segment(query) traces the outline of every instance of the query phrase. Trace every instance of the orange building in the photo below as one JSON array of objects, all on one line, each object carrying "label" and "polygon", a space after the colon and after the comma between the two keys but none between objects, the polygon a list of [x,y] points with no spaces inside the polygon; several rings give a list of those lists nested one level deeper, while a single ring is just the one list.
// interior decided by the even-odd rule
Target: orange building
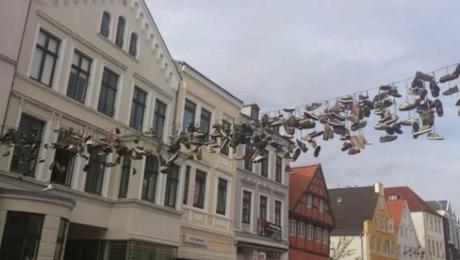
[{"label": "orange building", "polygon": [[315,165],[293,168],[290,176],[289,209],[290,230],[289,241],[289,259],[298,260],[296,259],[329,260],[329,239],[331,230],[334,228],[334,219],[332,215],[332,211],[329,205],[329,197],[323,173],[320,165]]}]

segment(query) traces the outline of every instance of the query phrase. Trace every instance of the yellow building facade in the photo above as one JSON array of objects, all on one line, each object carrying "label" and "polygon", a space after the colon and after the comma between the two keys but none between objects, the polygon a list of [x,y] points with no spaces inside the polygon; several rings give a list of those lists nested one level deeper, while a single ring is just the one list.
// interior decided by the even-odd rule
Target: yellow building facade
[{"label": "yellow building facade", "polygon": [[391,217],[389,209],[385,201],[384,193],[382,184],[376,184],[376,190],[379,194],[372,220],[366,220],[364,223],[364,234],[369,239],[366,239],[367,245],[367,259],[372,260],[387,260],[398,259],[397,237],[397,233],[394,227],[393,220]]}]

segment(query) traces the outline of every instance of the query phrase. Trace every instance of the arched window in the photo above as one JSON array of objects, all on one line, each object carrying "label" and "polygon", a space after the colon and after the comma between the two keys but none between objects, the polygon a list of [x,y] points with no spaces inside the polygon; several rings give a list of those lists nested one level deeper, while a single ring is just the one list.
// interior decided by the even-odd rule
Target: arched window
[{"label": "arched window", "polygon": [[104,37],[108,37],[109,36],[110,26],[110,14],[106,12],[104,12],[102,16],[102,18],[100,28],[100,34],[104,36]]},{"label": "arched window", "polygon": [[130,55],[135,57],[137,54],[137,42],[138,38],[137,34],[133,32],[131,35],[130,39],[129,48],[129,53]]},{"label": "arched window", "polygon": [[123,42],[125,26],[125,20],[123,17],[119,17],[118,20],[117,28],[117,32],[115,42],[116,45],[121,48],[123,47]]}]

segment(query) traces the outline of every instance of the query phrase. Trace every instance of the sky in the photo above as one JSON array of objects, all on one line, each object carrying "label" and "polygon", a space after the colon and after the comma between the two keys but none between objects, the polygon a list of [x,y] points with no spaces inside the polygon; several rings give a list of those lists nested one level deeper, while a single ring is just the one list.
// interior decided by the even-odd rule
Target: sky
[{"label": "sky", "polygon": [[[185,61],[247,103],[257,103],[264,112],[336,97],[372,88],[412,76],[418,70],[429,72],[442,67],[460,62],[460,35],[458,31],[458,13],[460,6],[456,0],[436,1],[395,0],[379,1],[357,0],[344,1],[324,0],[293,0],[289,1],[273,0],[145,0],[173,57]],[[380,181],[386,186],[409,186],[426,200],[450,200],[456,209],[460,210],[460,122],[455,103],[460,95],[442,97],[445,110],[445,116],[436,120],[436,131],[445,137],[445,141],[430,141],[423,137],[414,140],[407,128],[404,135],[393,143],[382,144],[378,142],[379,134],[370,127],[363,132],[374,144],[356,156],[350,156],[340,151],[341,142],[335,141],[322,145],[322,154],[316,159],[309,153],[303,155],[295,165],[321,163],[329,188],[370,185]],[[404,93],[404,81],[399,88]],[[444,90],[450,87],[446,84],[440,87]],[[434,75],[442,75],[444,70]]]}]

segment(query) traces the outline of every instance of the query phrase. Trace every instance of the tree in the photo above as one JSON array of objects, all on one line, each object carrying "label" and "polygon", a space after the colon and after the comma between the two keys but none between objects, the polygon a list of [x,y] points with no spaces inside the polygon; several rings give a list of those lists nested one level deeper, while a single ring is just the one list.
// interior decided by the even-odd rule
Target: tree
[{"label": "tree", "polygon": [[332,247],[333,249],[331,253],[330,259],[333,260],[338,260],[343,259],[352,255],[355,253],[356,249],[350,248],[351,242],[353,241],[353,237],[340,237],[339,242],[338,240],[337,245],[334,245],[334,243],[332,243]]}]

